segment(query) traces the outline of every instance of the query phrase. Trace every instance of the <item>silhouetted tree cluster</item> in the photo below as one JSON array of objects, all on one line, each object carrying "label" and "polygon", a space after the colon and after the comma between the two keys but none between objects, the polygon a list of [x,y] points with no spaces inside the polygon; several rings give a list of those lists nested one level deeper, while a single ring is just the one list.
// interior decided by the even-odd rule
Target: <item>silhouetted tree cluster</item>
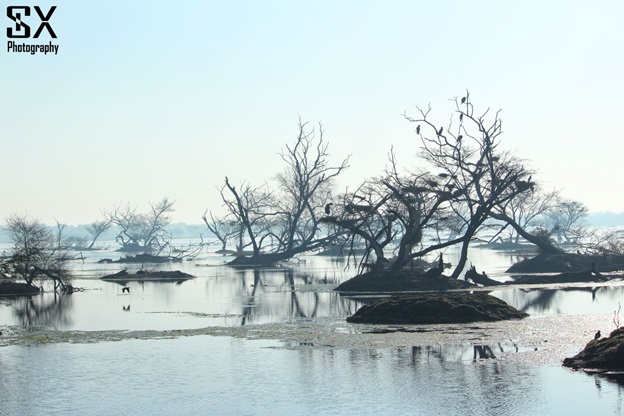
[{"label": "silhouetted tree cluster", "polygon": [[[337,215],[327,216],[322,220],[345,229],[354,237],[364,242],[367,254],[373,253],[377,264],[387,262],[385,254],[390,246],[395,256],[390,262],[390,269],[404,268],[411,260],[458,243],[461,247],[460,259],[451,276],[456,279],[465,267],[469,246],[480,230],[491,225],[493,219],[509,225],[544,251],[559,251],[546,239],[530,234],[523,228],[526,224],[526,214],[520,215],[514,205],[521,198],[529,198],[536,190],[531,173],[518,158],[500,148],[502,126],[499,111],[489,117],[489,109],[481,114],[476,113],[469,94],[462,98],[454,100],[455,108],[448,125],[437,124],[430,118],[431,106],[426,109],[417,108],[417,116],[404,115],[408,121],[416,125],[415,131],[420,141],[421,171],[399,174],[395,157],[391,152],[390,165],[383,176],[366,181],[356,192],[343,196],[344,203]],[[433,231],[434,241],[423,245],[423,235],[426,230]]]},{"label": "silhouetted tree cluster", "polygon": [[317,131],[306,123],[299,121],[297,138],[293,144],[287,145],[280,154],[284,167],[272,181],[271,187],[268,183],[256,186],[244,181],[235,186],[227,176],[220,192],[227,215],[217,221],[210,212],[210,221],[205,213],[204,220],[208,227],[223,242],[233,236],[237,238],[236,247],[240,255],[245,248],[252,253],[249,258],[239,257],[235,262],[241,264],[266,264],[287,259],[304,252],[321,248],[331,243],[336,237],[335,233],[321,229],[319,220],[332,194],[333,181],[348,165],[348,157],[335,165],[331,164],[327,144],[324,139],[324,133],[320,124]]},{"label": "silhouetted tree cluster", "polygon": [[24,215],[15,214],[6,219],[5,228],[9,234],[12,244],[8,257],[1,263],[0,272],[3,278],[15,281],[22,281],[30,285],[38,281],[52,281],[56,290],[64,291],[70,288],[70,274],[66,266],[70,258],[64,250],[59,247],[59,242],[51,229],[37,220]]},{"label": "silhouetted tree cluster", "polygon": [[110,211],[105,212],[106,220],[92,224],[94,237],[101,229],[100,234],[112,224],[117,227],[118,233],[116,240],[121,246],[121,251],[143,252],[150,253],[159,253],[170,245],[171,236],[166,228],[170,223],[174,202],[165,197],[157,202],[150,202],[148,211],[143,213],[139,212],[128,204],[124,206],[117,205]]}]

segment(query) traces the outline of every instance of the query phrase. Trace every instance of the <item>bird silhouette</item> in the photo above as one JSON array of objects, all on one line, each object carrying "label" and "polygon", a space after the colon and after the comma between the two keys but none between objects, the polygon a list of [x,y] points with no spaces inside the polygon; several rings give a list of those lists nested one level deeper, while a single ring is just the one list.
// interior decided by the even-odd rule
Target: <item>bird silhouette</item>
[{"label": "bird silhouette", "polygon": [[462,97],[461,102],[463,105],[466,101],[466,97]]},{"label": "bird silhouette", "polygon": [[416,129],[416,133],[419,134],[420,134],[420,125],[418,125]]},{"label": "bird silhouette", "polygon": [[460,115],[459,120],[462,121],[463,119],[463,113],[460,113]]},{"label": "bird silhouette", "polygon": [[331,205],[332,207],[333,203],[328,203],[325,207],[325,214],[329,215],[331,211]]},{"label": "bird silhouette", "polygon": [[437,134],[440,135],[444,134],[443,133],[443,127],[440,127],[440,128]]},{"label": "bird silhouette", "polygon": [[598,331],[597,331],[594,337],[594,340],[598,340],[601,336],[601,334],[600,330]]}]

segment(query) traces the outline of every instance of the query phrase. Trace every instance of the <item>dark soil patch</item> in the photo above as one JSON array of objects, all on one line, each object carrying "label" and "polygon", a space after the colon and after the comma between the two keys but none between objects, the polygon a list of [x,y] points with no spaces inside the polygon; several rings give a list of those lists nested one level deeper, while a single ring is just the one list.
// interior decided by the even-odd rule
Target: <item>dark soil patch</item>
[{"label": "dark soil patch", "polygon": [[436,293],[426,294],[415,294],[394,296],[378,300],[362,307],[352,316],[347,318],[347,322],[356,323],[383,324],[430,324],[453,323],[465,323],[481,321],[495,321],[511,319],[523,319],[527,314],[512,307],[500,299],[481,293],[474,294],[468,293]]},{"label": "dark soil patch", "polygon": [[0,282],[0,296],[25,296],[39,294],[41,290],[37,287],[26,283],[6,282]]},{"label": "dark soil patch", "polygon": [[127,272],[127,270],[121,270],[123,271],[101,277],[102,280],[122,282],[135,281],[185,281],[194,278],[194,276],[187,273],[182,272],[178,270],[174,271],[154,271],[150,272],[146,271],[139,271],[132,274]]},{"label": "dark soil patch", "polygon": [[414,270],[405,269],[397,272],[379,271],[371,271],[354,277],[340,284],[335,290],[348,293],[371,292],[385,293],[411,291],[436,291],[456,289],[473,288],[478,286],[462,280],[454,279],[450,279],[446,276],[442,275],[438,277],[429,277],[422,273]]},{"label": "dark soil patch", "polygon": [[559,254],[540,254],[533,258],[527,259],[513,265],[506,271],[510,273],[553,273],[574,272],[586,270],[592,270],[593,266],[597,272],[606,272],[620,270],[624,270],[624,256],[599,256],[569,253],[563,253]]},{"label": "dark soil patch", "polygon": [[609,337],[590,341],[580,353],[573,357],[564,359],[563,364],[564,366],[576,369],[596,369],[608,371],[609,370],[624,370],[624,326],[612,332]]},{"label": "dark soil patch", "polygon": [[514,281],[507,283],[510,284],[553,284],[574,283],[578,283],[601,282],[613,279],[622,278],[619,276],[596,274],[588,270],[587,271],[562,273],[555,275],[528,275],[516,277]]}]

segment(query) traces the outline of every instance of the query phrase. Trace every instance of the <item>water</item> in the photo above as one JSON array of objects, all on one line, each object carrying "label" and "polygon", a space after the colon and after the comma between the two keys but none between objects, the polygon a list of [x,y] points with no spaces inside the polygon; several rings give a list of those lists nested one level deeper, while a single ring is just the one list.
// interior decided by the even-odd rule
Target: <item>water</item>
[{"label": "water", "polygon": [[5,415],[27,414],[31,415],[60,414],[76,415],[149,414],[173,415],[178,414],[260,415],[315,414],[325,415],[350,414],[374,415],[385,414],[506,415],[608,415],[621,413],[622,387],[599,377],[576,373],[554,366],[538,366],[500,361],[476,361],[464,358],[455,351],[370,350],[364,349],[281,349],[275,341],[247,341],[234,338],[198,336],[164,341],[139,340],[86,345],[56,344],[33,347],[4,347],[0,355],[0,408]]},{"label": "water", "polygon": [[[333,292],[333,287],[355,273],[329,258],[309,256],[293,266],[259,271],[238,271],[222,265],[225,258],[207,255],[194,261],[153,267],[161,269],[181,269],[198,277],[182,283],[130,282],[130,294],[122,294],[120,284],[101,281],[99,276],[120,270],[119,265],[100,265],[94,262],[100,257],[117,258],[116,254],[104,250],[77,264],[75,285],[87,290],[66,297],[49,293],[34,297],[0,301],[0,324],[6,333],[0,338],[0,414],[253,414],[418,414],[531,415],[620,414],[623,401],[621,384],[606,377],[570,371],[559,366],[562,359],[580,350],[598,328],[605,334],[614,328],[614,311],[624,296],[624,287],[613,283],[598,286],[578,285],[565,289],[527,287],[499,289],[490,293],[533,315],[527,320],[485,324],[426,326],[377,335],[373,326],[347,324],[344,320],[362,304]],[[507,254],[475,249],[470,259],[493,278],[508,279],[504,272],[511,259]]]}]

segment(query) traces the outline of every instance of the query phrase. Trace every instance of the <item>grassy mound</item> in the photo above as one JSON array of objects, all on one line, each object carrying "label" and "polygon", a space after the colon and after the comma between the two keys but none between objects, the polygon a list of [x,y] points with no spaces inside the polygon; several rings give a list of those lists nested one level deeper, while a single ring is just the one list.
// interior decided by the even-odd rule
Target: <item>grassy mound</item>
[{"label": "grassy mound", "polygon": [[347,318],[347,322],[356,323],[385,324],[429,324],[452,323],[466,323],[480,321],[495,321],[511,319],[523,319],[527,314],[512,307],[500,299],[484,294],[458,293],[441,293],[423,294],[425,293],[395,296],[378,300],[362,307],[352,316]]},{"label": "grassy mound", "polygon": [[624,326],[612,332],[609,337],[590,341],[583,350],[573,357],[564,359],[563,364],[564,366],[577,369],[624,370]]},{"label": "grassy mound", "polygon": [[419,272],[413,270],[405,269],[397,272],[379,271],[372,271],[358,275],[340,284],[335,290],[348,293],[359,293],[372,292],[385,293],[411,291],[435,291],[476,287],[476,285],[457,279],[450,279],[444,275],[437,277],[428,277]]}]

